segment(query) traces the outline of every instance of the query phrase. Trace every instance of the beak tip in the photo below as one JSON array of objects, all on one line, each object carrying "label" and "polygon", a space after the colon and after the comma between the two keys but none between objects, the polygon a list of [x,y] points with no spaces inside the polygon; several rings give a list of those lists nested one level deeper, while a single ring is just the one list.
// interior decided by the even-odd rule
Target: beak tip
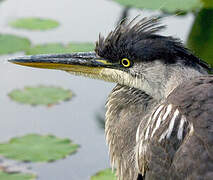
[{"label": "beak tip", "polygon": [[10,58],[6,60],[11,63],[16,63],[14,64],[18,63],[22,63],[26,62],[30,60],[30,57],[26,56],[22,57]]},{"label": "beak tip", "polygon": [[12,62],[16,59],[12,58],[7,59],[8,62]]},{"label": "beak tip", "polygon": [[9,58],[11,59],[7,59],[8,62],[13,63],[17,62],[18,61],[14,58]]}]

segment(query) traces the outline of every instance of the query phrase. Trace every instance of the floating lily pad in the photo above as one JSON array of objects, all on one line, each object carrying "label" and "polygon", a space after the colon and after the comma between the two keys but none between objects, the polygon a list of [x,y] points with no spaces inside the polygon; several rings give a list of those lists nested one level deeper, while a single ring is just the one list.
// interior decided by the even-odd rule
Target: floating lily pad
[{"label": "floating lily pad", "polygon": [[28,55],[42,54],[61,53],[67,53],[71,52],[70,49],[62,44],[58,43],[51,43],[49,44],[37,45],[27,50],[26,53]]},{"label": "floating lily pad", "polygon": [[51,105],[56,104],[62,101],[66,101],[71,99],[73,95],[73,94],[70,90],[66,90],[59,87],[47,86],[39,86],[37,87],[25,87],[24,89],[20,90],[19,89],[15,90],[8,94],[11,99],[20,103],[34,105]]},{"label": "floating lily pad", "polygon": [[86,52],[94,50],[95,47],[94,44],[90,43],[71,43],[67,45],[65,45],[58,43],[48,43],[50,44],[37,45],[27,50],[26,53],[28,55],[42,54],[59,53],[63,53],[80,52]]},{"label": "floating lily pad", "polygon": [[200,11],[195,19],[195,20],[190,33],[187,44],[189,48],[193,50],[195,54],[213,66],[213,9],[204,9]]},{"label": "floating lily pad", "polygon": [[137,8],[147,9],[156,10],[161,10],[169,12],[186,11],[196,10],[197,9],[202,7],[203,3],[199,0],[113,0],[118,3],[125,6],[129,6]]},{"label": "floating lily pad", "polygon": [[86,52],[93,51],[95,47],[96,46],[92,43],[69,43],[68,46],[71,50],[71,52]]},{"label": "floating lily pad", "polygon": [[22,18],[18,19],[9,23],[9,25],[15,28],[25,29],[30,30],[47,30],[55,28],[59,26],[59,23],[57,21],[49,19],[33,18]]},{"label": "floating lily pad", "polygon": [[1,155],[7,158],[12,159],[29,162],[48,162],[53,161],[64,158],[68,155],[76,152],[79,146],[80,145],[74,144],[68,139],[60,139],[54,136],[50,135],[43,136],[35,134],[30,134],[25,136],[16,138],[12,138],[9,142],[2,144],[0,144],[0,155]]},{"label": "floating lily pad", "polygon": [[20,51],[24,51],[29,48],[31,43],[30,42],[27,38],[25,38],[9,34],[0,34],[0,54],[5,54],[14,53]]},{"label": "floating lily pad", "polygon": [[9,173],[6,173],[2,171],[0,171],[0,179],[3,180],[32,180],[36,179],[36,176],[32,174],[28,174],[16,173],[11,173],[13,174]]},{"label": "floating lily pad", "polygon": [[115,172],[114,174],[111,169],[107,169],[105,170],[99,171],[98,173],[91,177],[91,180],[116,180]]}]

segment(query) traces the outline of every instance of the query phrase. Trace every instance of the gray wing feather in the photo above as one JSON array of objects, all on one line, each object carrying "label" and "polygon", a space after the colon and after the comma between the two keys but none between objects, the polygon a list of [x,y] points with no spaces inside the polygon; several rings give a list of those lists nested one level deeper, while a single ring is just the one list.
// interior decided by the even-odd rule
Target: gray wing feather
[{"label": "gray wing feather", "polygon": [[213,179],[213,76],[202,76],[186,82],[177,87],[169,96],[164,103],[163,103],[154,110],[152,115],[150,116],[146,128],[139,126],[138,133],[136,151],[136,159],[139,171],[144,175],[145,179]]}]

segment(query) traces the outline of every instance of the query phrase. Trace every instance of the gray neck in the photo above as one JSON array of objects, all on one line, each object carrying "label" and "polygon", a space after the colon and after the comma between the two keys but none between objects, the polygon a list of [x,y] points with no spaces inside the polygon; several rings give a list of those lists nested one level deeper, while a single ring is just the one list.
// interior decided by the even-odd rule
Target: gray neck
[{"label": "gray neck", "polygon": [[170,77],[166,84],[165,83],[165,88],[163,96],[165,98],[179,85],[185,81],[192,79],[196,77],[201,76],[207,74],[208,74],[207,71],[201,69],[201,71],[199,71],[195,69],[190,67],[185,67],[178,66],[174,67],[170,67],[172,68],[169,70],[173,71],[170,73]]},{"label": "gray neck", "polygon": [[[137,64],[135,67],[139,68],[142,73],[138,75],[139,76],[135,78],[135,81],[132,81],[132,86],[141,90],[145,92],[152,97],[157,100],[161,100],[166,98],[175,88],[183,82],[187,80],[189,80],[195,77],[200,76],[208,73],[204,70],[200,69],[199,70],[193,67],[185,66],[178,64],[170,65],[166,65],[160,61],[155,60],[157,61],[147,63],[145,64]],[[138,71],[135,69],[131,70],[134,71]],[[138,83],[138,78],[140,81],[140,83]]]}]

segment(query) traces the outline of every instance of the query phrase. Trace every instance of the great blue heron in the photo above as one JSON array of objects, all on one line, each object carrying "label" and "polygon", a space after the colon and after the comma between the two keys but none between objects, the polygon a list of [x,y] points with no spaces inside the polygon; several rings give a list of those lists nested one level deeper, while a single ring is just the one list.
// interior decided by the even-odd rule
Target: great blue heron
[{"label": "great blue heron", "polygon": [[154,180],[165,179],[213,179],[213,77],[207,73],[211,68],[204,62],[192,54],[189,50],[185,48],[179,40],[172,37],[163,36],[156,34],[159,30],[165,28],[159,24],[158,18],[144,18],[141,20],[134,20],[129,23],[119,25],[105,38],[100,36],[96,44],[95,52],[52,55],[42,55],[28,56],[11,59],[10,62],[21,65],[41,68],[56,69],[63,70],[76,75],[81,75],[89,77],[117,83],[117,84],[110,94],[106,105],[107,109],[105,130],[106,140],[109,146],[110,158],[112,167],[116,167],[118,179],[123,180],[150,179]]}]

